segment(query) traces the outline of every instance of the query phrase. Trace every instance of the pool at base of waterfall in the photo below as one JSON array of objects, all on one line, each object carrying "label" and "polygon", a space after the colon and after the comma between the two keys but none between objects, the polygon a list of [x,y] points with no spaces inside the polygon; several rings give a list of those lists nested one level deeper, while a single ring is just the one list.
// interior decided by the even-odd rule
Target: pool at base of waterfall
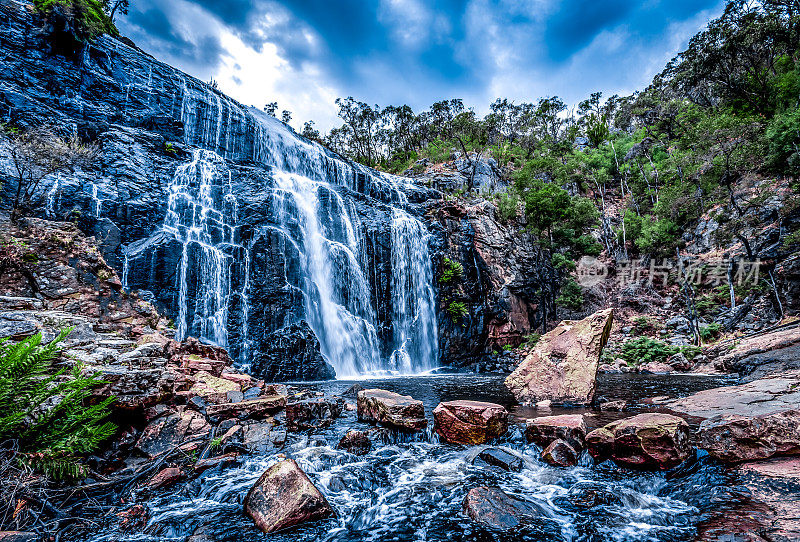
[{"label": "pool at base of waterfall", "polygon": [[[313,433],[290,433],[282,453],[296,460],[330,502],[337,516],[272,535],[263,535],[243,512],[244,497],[263,472],[281,458],[274,456],[252,456],[228,470],[211,469],[195,479],[154,494],[142,491],[133,499],[147,506],[150,519],[143,533],[131,534],[115,532],[94,536],[93,541],[199,541],[234,542],[260,541],[471,541],[476,540],[583,541],[694,541],[698,525],[711,513],[742,500],[742,493],[725,469],[702,456],[665,473],[642,473],[622,469],[610,462],[595,465],[585,451],[577,467],[559,469],[539,460],[540,448],[525,442],[521,423],[526,417],[555,414],[562,411],[524,410],[516,406],[503,387],[503,376],[463,374],[389,378],[357,381],[363,388],[381,388],[414,396],[424,402],[427,416],[440,400],[470,399],[498,402],[509,407],[512,423],[508,433],[493,445],[511,449],[527,458],[520,472],[509,472],[472,462],[483,446],[471,447],[442,444],[430,432],[413,436],[394,434],[383,443],[375,442],[369,454],[360,457],[336,449],[337,442],[350,429],[364,429],[370,426],[357,421],[355,412],[347,411],[333,425]],[[517,530],[501,533],[491,531],[470,520],[461,510],[466,493],[479,486],[498,487],[508,494],[534,502],[539,516]],[[731,382],[729,378],[695,376],[607,375],[600,380],[598,393],[608,399],[641,400],[654,395],[678,397]],[[609,413],[586,409],[569,409],[571,413],[585,412],[590,429],[630,413]],[[353,382],[333,381],[302,386],[329,394],[342,394]],[[581,496],[581,491],[601,492],[612,497],[587,507]]]}]

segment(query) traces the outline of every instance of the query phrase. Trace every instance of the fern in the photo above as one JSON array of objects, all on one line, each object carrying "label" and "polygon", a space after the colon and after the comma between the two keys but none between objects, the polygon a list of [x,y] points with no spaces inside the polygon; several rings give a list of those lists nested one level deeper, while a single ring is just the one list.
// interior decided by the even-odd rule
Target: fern
[{"label": "fern", "polygon": [[40,333],[14,344],[0,340],[0,430],[0,442],[15,439],[23,463],[56,479],[80,477],[85,474],[85,468],[80,464],[79,457],[92,452],[117,430],[114,424],[102,421],[109,415],[109,407],[115,398],[110,398],[93,405],[85,405],[93,387],[104,383],[94,375],[88,377],[81,374],[81,366],[74,367],[70,375],[64,369],[56,370],[51,362],[59,351],[59,345],[69,333],[69,329],[63,331],[52,341],[42,346]]}]

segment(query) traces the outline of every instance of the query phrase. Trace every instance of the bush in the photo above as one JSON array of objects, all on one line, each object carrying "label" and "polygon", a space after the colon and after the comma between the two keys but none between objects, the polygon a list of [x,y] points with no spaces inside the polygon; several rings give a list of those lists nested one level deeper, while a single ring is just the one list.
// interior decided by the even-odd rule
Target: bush
[{"label": "bush", "polygon": [[459,262],[455,262],[446,257],[442,260],[442,273],[438,281],[442,284],[449,284],[456,280],[460,279],[463,275],[463,267]]},{"label": "bush", "polygon": [[719,337],[721,330],[721,324],[717,323],[713,323],[700,329],[700,336],[703,341],[709,341]]},{"label": "bush", "polygon": [[85,40],[93,39],[103,33],[107,33],[115,36],[119,34],[110,17],[106,14],[103,3],[97,0],[34,0],[34,6],[38,11],[46,16],[50,15],[56,7],[60,7],[72,21],[78,38]]},{"label": "bush", "polygon": [[79,458],[95,450],[102,441],[112,436],[116,429],[112,423],[102,421],[109,415],[109,405],[114,399],[110,398],[90,407],[85,404],[92,388],[103,383],[95,378],[82,376],[78,365],[69,375],[64,368],[56,370],[51,361],[58,352],[58,345],[68,334],[70,330],[64,330],[50,343],[41,345],[41,333],[12,344],[6,340],[0,341],[0,442],[13,440],[21,462],[56,479],[81,477],[87,473]]},{"label": "bush", "polygon": [[579,310],[582,306],[584,302],[583,291],[580,285],[573,279],[569,276],[560,290],[560,294],[556,300],[556,304],[562,307],[572,310]]},{"label": "bush", "polygon": [[640,337],[624,342],[619,356],[631,366],[635,366],[652,362],[665,362],[671,356],[681,351],[680,348],[649,337]]},{"label": "bush", "polygon": [[469,312],[467,307],[464,302],[451,301],[447,307],[447,311],[451,318],[454,324],[466,316]]},{"label": "bush", "polygon": [[507,222],[516,219],[519,213],[519,197],[515,194],[510,192],[500,193],[497,203],[499,215],[503,222]]}]

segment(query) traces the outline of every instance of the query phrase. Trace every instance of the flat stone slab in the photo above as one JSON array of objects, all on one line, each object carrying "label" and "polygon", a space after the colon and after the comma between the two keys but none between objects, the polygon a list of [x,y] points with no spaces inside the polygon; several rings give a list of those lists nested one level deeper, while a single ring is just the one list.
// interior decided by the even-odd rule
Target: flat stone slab
[{"label": "flat stone slab", "polygon": [[800,405],[800,370],[794,370],[786,373],[768,376],[748,383],[705,390],[684,398],[668,402],[664,406],[677,413],[697,418],[709,418],[719,415],[759,416],[796,408]]}]

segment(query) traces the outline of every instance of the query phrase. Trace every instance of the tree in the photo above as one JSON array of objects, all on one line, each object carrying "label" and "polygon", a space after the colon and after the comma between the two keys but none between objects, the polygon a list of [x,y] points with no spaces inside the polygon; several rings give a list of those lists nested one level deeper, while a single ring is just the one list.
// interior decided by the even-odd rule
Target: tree
[{"label": "tree", "polygon": [[44,203],[45,191],[42,185],[45,178],[63,172],[69,172],[90,165],[96,154],[96,146],[85,144],[74,134],[65,139],[58,136],[52,128],[44,126],[20,131],[11,131],[7,133],[7,142],[12,168],[12,195],[10,219],[14,223],[22,217],[37,210]]},{"label": "tree", "polygon": [[276,102],[270,102],[264,106],[264,110],[269,116],[276,117],[276,115],[278,107],[278,103]]},{"label": "tree", "polygon": [[130,0],[103,0],[104,9],[112,23],[117,12],[127,15],[129,11],[130,4]]},{"label": "tree", "polygon": [[283,110],[281,115],[281,119],[284,123],[288,124],[291,122],[292,118],[292,114],[291,112],[287,110]]},{"label": "tree", "polygon": [[314,128],[314,121],[308,121],[304,123],[303,129],[301,135],[307,139],[316,140],[320,140],[320,132]]}]

